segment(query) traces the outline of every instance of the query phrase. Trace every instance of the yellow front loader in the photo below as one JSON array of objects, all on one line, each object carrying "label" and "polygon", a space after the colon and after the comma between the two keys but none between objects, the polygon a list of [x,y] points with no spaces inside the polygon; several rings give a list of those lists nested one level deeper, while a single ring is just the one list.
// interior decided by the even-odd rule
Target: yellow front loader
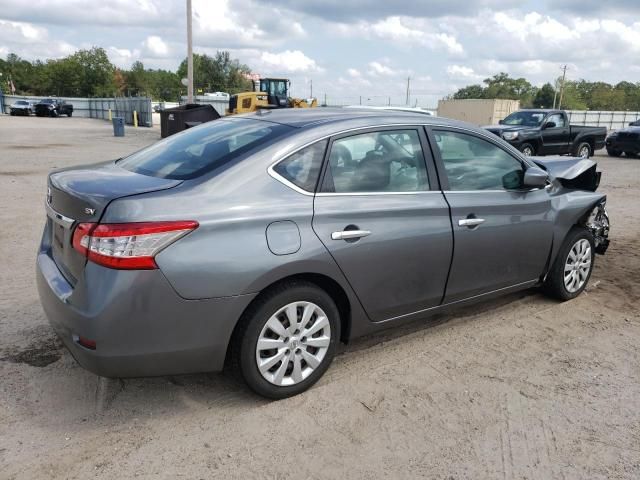
[{"label": "yellow front loader", "polygon": [[289,98],[289,90],[290,82],[288,79],[276,78],[260,78],[258,91],[250,92],[244,92],[231,96],[229,103],[229,107],[226,111],[226,115],[255,112],[260,109],[297,108],[312,108],[317,107],[317,102],[316,98],[310,99]]}]

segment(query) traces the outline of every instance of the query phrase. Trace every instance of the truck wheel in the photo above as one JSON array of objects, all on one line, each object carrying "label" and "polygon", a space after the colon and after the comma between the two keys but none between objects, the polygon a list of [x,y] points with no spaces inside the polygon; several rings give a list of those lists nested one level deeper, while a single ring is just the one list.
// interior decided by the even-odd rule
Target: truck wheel
[{"label": "truck wheel", "polygon": [[579,146],[575,149],[574,156],[582,158],[589,158],[591,154],[591,148],[590,144],[586,142],[583,142],[578,145]]},{"label": "truck wheel", "polygon": [[526,156],[531,156],[535,155],[535,151],[534,147],[530,144],[529,143],[525,143],[520,147],[520,151]]},{"label": "truck wheel", "polygon": [[622,151],[618,150],[611,149],[607,149],[607,154],[610,156],[615,157],[619,157],[622,155]]},{"label": "truck wheel", "polygon": [[68,117],[72,117],[72,112],[68,112],[67,115]]},{"label": "truck wheel", "polygon": [[543,285],[543,290],[549,295],[563,301],[575,298],[585,289],[593,269],[595,251],[593,235],[585,227],[574,227],[567,236]]}]

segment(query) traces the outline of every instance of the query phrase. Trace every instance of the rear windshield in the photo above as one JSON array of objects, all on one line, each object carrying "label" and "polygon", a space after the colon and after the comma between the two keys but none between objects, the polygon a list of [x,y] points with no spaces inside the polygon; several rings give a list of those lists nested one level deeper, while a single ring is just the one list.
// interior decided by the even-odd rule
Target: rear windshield
[{"label": "rear windshield", "polygon": [[208,123],[202,126],[188,130],[158,142],[119,161],[119,166],[133,172],[163,178],[183,180],[195,178],[225,164],[250,150],[265,144],[293,129],[293,127],[249,119],[220,119]]}]

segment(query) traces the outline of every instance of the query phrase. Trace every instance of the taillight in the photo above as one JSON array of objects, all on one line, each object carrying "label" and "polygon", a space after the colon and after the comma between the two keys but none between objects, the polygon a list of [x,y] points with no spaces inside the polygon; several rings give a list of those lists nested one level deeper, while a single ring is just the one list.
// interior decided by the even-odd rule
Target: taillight
[{"label": "taillight", "polygon": [[170,221],[168,222],[147,222],[112,224],[80,223],[75,229],[72,242],[74,249],[80,252],[93,262],[113,269],[154,269],[158,268],[154,258],[156,254],[169,245],[199,226],[197,221]]}]

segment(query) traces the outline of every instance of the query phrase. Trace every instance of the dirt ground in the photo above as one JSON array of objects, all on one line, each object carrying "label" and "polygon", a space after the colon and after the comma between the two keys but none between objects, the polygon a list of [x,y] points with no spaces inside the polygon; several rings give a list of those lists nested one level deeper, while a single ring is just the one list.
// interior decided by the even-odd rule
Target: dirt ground
[{"label": "dirt ground", "polygon": [[318,478],[567,479],[640,479],[640,159],[598,157],[612,222],[610,251],[597,264],[586,293],[567,304],[549,300],[533,289],[354,342],[344,349],[325,376],[312,390],[279,403],[260,399],[225,375],[207,374],[103,382],[77,365],[55,338],[39,304],[34,277],[35,254],[43,226],[46,174],[53,168],[119,157],[159,139],[158,129],[128,129],[126,138],[114,138],[109,124],[97,120],[0,117],[0,426],[0,478],[40,479],[131,478]]}]

